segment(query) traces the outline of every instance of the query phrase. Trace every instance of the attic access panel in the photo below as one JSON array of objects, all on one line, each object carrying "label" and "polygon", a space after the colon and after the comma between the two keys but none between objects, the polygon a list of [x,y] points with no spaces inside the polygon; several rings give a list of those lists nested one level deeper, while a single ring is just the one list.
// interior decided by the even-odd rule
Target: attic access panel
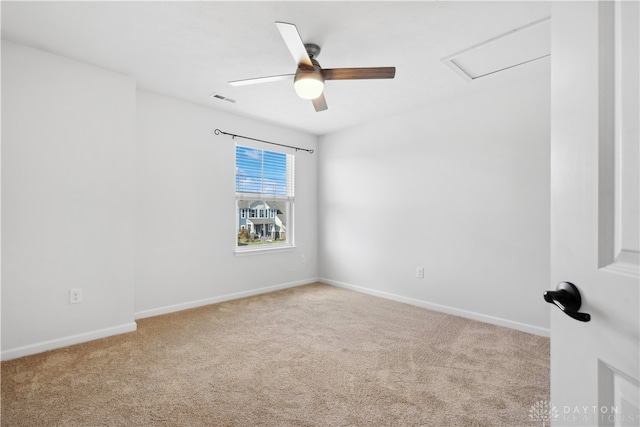
[{"label": "attic access panel", "polygon": [[551,44],[550,35],[550,16],[500,35],[442,59],[442,61],[465,80],[470,81],[549,56]]}]

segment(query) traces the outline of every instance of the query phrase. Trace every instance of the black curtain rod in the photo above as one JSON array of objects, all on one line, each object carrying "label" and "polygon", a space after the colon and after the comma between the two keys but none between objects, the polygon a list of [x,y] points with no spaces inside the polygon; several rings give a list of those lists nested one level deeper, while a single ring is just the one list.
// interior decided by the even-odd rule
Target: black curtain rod
[{"label": "black curtain rod", "polygon": [[305,151],[311,154],[315,153],[313,149],[308,149],[292,146],[277,143],[258,139],[244,136],[225,132],[215,128],[214,133],[216,135],[222,134],[231,136],[235,139],[236,137],[255,141],[283,147],[295,149],[297,151]]}]

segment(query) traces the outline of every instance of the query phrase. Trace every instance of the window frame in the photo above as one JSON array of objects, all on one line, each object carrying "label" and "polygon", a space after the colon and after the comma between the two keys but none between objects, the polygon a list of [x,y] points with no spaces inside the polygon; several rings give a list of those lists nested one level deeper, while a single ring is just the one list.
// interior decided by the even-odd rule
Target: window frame
[{"label": "window frame", "polygon": [[[282,150],[274,150],[236,143],[234,154],[235,171],[234,171],[236,234],[234,246],[234,252],[236,256],[255,255],[270,253],[292,251],[295,247],[295,218],[294,214],[295,208],[295,154]],[[238,192],[239,169],[238,164],[238,147],[245,149],[262,151],[264,157],[264,151],[286,155],[286,195],[253,194]],[[272,224],[269,220],[278,221],[278,213],[284,205],[283,215],[285,219],[285,240],[281,242],[256,245],[239,246],[238,234],[243,227],[251,232],[256,229],[254,223],[250,220],[260,220],[265,221],[261,228],[265,233],[265,237],[271,233],[272,228],[277,228],[276,222]],[[260,177],[263,181],[266,177],[263,166],[263,171]],[[245,221],[245,227],[240,226],[241,219]],[[243,205],[247,202],[252,202],[248,205]],[[253,202],[258,204],[252,207]],[[245,215],[241,216],[244,209]]]}]

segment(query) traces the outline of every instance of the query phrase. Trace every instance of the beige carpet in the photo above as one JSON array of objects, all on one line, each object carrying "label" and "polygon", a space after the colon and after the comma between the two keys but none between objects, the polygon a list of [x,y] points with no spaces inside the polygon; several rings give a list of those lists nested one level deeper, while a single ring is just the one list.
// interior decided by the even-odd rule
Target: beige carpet
[{"label": "beige carpet", "polygon": [[549,399],[549,339],[451,316],[326,285],[314,284],[138,321],[138,331],[2,363],[2,426],[466,426],[539,426],[529,418],[529,410],[535,402]]}]

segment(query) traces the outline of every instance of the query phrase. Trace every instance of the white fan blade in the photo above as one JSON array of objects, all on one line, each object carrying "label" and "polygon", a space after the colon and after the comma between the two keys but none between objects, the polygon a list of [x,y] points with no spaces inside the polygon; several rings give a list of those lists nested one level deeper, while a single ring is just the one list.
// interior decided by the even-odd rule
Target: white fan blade
[{"label": "white fan blade", "polygon": [[280,32],[283,39],[294,59],[298,65],[303,64],[309,67],[313,68],[313,65],[298,31],[296,26],[293,24],[281,22],[276,22],[276,26]]},{"label": "white fan blade", "polygon": [[235,81],[230,81],[229,84],[233,86],[240,86],[256,84],[274,82],[292,79],[296,74],[286,74],[284,75],[280,75],[265,77],[256,78],[239,80]]}]

